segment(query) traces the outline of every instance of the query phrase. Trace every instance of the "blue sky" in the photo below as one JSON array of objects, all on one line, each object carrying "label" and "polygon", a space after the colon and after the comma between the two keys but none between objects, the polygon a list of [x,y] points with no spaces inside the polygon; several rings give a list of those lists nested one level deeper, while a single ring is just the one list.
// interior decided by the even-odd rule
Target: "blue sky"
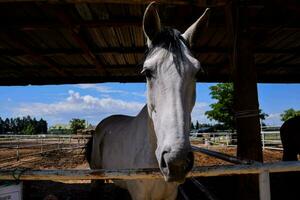
[{"label": "blue sky", "polygon": [[[146,102],[145,92],[146,88],[144,83],[137,84],[105,83],[103,84],[88,84],[66,85],[34,86],[24,86],[0,87],[0,117],[4,118],[30,115],[39,118],[43,118],[47,120],[50,125],[66,123],[73,118],[85,118],[89,123],[96,124],[102,119],[113,114],[123,114],[136,115]],[[285,110],[289,108],[300,109],[300,84],[258,84],[260,108],[266,113],[270,115],[265,122],[269,125],[281,125],[280,114]],[[209,105],[214,102],[210,97],[209,92],[209,87],[215,84],[207,83],[197,83],[197,94],[196,105],[192,114],[192,121],[198,120],[202,123],[209,123],[204,114],[209,109]]]}]

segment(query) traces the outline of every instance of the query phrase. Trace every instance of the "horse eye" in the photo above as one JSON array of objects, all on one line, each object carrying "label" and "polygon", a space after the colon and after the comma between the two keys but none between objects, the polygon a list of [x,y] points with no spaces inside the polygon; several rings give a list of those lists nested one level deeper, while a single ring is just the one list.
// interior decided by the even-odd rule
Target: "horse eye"
[{"label": "horse eye", "polygon": [[141,73],[147,77],[145,78],[147,78],[151,79],[153,76],[152,70],[148,69],[144,69]]}]

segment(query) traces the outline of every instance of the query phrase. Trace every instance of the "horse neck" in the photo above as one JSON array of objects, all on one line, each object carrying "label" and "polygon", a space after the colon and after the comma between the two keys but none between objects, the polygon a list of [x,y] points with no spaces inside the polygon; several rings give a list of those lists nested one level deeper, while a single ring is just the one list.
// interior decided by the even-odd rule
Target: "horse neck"
[{"label": "horse neck", "polygon": [[155,159],[155,163],[156,161],[155,152],[157,145],[157,141],[153,125],[153,121],[152,120],[149,116],[147,106],[146,104],[138,115],[137,115],[138,123],[142,125],[138,134],[143,134],[144,142],[144,149],[149,152],[150,159]]}]

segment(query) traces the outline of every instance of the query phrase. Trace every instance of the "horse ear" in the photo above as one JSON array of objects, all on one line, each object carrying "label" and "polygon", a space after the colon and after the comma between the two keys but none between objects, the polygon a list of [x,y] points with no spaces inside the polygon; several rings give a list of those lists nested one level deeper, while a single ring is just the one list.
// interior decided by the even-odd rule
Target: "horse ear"
[{"label": "horse ear", "polygon": [[148,40],[152,41],[156,34],[160,32],[161,30],[161,25],[159,16],[155,7],[156,3],[155,2],[151,2],[147,7],[144,13],[143,20],[143,30],[145,35],[147,39],[148,42]]},{"label": "horse ear", "polygon": [[203,29],[207,26],[208,22],[208,21],[210,10],[211,9],[207,8],[199,19],[190,26],[182,35],[183,38],[188,42],[190,46],[193,46],[196,42],[196,41],[199,37],[203,31]]}]

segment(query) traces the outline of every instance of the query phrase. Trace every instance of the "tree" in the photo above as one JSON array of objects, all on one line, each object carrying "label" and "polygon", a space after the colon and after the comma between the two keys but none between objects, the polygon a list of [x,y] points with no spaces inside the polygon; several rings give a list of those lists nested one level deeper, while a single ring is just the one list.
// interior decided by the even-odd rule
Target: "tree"
[{"label": "tree", "polygon": [[5,134],[10,133],[11,133],[11,128],[10,121],[7,117],[4,122],[4,132]]},{"label": "tree", "polygon": [[200,127],[200,125],[197,119],[196,123],[195,128],[197,131]]},{"label": "tree", "polygon": [[0,116],[0,134],[4,134],[4,122]]},{"label": "tree", "polygon": [[[210,93],[211,97],[217,101],[216,103],[212,103],[210,106],[211,110],[205,112],[205,114],[210,120],[214,120],[222,124],[225,129],[228,129],[233,131],[235,127],[235,122],[234,101],[234,91],[233,84],[231,83],[220,83],[218,84],[210,87],[211,92]],[[268,115],[259,110],[259,116],[263,121]]]},{"label": "tree", "polygon": [[70,121],[70,127],[71,129],[73,134],[76,134],[77,132],[77,130],[82,129],[86,128],[85,127],[85,123],[86,123],[84,119],[80,119],[74,118]]},{"label": "tree", "polygon": [[211,86],[210,89],[211,90],[210,94],[212,98],[213,99],[217,100],[217,102],[210,105],[210,106],[212,110],[208,111],[205,112],[205,114],[208,118],[208,119],[217,121],[223,124],[226,129],[233,129],[235,124],[234,116],[233,103],[234,103],[233,98],[233,92],[234,92],[233,88],[233,84],[229,83],[221,83],[214,86]]},{"label": "tree", "polygon": [[29,116],[25,117],[22,118],[22,119],[18,117],[16,118],[7,118],[4,120],[3,121],[0,117],[0,134],[36,134],[47,133],[47,123],[46,121],[42,119],[38,121],[34,118],[33,119]]},{"label": "tree", "polygon": [[192,121],[191,124],[191,130],[194,130],[195,128],[194,124],[193,123]]},{"label": "tree", "polygon": [[23,130],[22,132],[26,135],[32,135],[37,134],[37,133],[33,124],[28,124]]},{"label": "tree", "polygon": [[289,108],[291,109],[286,110],[280,115],[281,117],[281,121],[287,121],[287,120],[296,116],[300,116],[300,110],[294,110],[293,108]]}]

